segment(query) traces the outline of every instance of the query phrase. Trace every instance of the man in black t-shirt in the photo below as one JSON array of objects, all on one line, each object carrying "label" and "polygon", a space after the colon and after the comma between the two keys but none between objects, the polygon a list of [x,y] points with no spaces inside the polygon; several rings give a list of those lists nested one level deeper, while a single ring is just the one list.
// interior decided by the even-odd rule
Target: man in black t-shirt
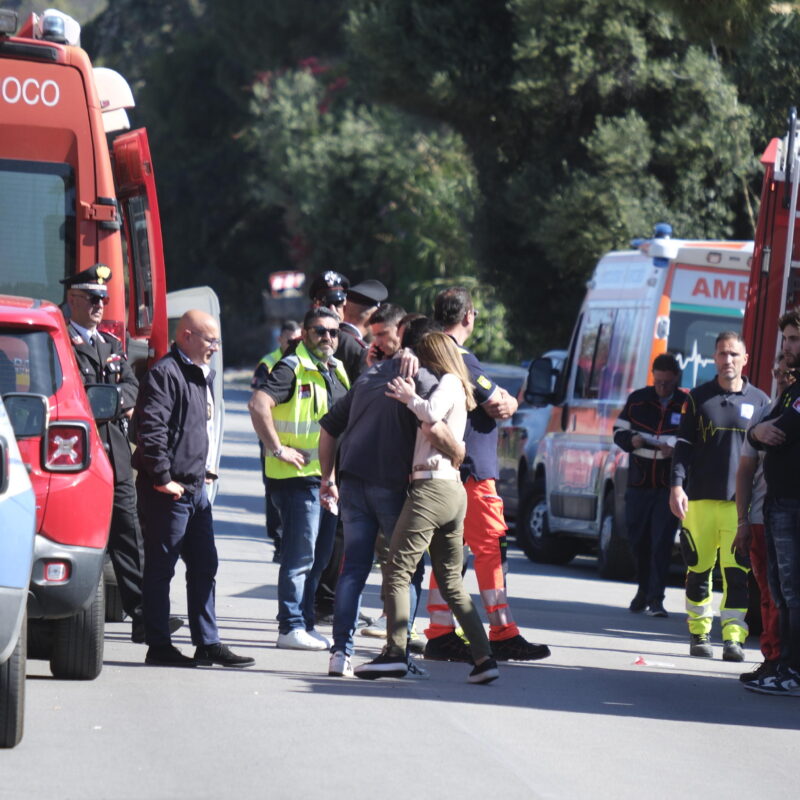
[{"label": "man in black t-shirt", "polygon": [[713,620],[711,574],[719,555],[723,584],[723,598],[720,610],[723,645],[723,660],[740,662],[745,658],[742,647],[748,632],[745,617],[748,605],[748,569],[733,549],[737,526],[737,514],[735,502],[735,480],[743,442],[748,425],[759,410],[770,402],[768,397],[741,375],[747,360],[746,347],[738,332],[726,331],[718,335],[715,346],[716,378],[693,389],[683,407],[678,437],[673,456],[670,504],[673,514],[682,520],[681,545],[687,565],[686,600],[690,638],[690,656],[713,658],[710,634]]}]

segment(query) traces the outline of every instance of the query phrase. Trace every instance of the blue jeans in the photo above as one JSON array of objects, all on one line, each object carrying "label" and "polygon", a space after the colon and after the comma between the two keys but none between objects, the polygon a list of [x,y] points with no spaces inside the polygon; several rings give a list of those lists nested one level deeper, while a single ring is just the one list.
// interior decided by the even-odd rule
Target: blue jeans
[{"label": "blue jeans", "polygon": [[314,596],[317,581],[330,556],[336,524],[336,517],[327,512],[322,520],[319,502],[319,487],[307,484],[299,479],[269,480],[269,491],[280,514],[282,530],[281,549],[281,562],[278,580],[278,613],[279,633],[285,634],[296,628],[311,630],[314,626]]},{"label": "blue jeans", "polygon": [[188,618],[192,641],[196,646],[214,644],[220,642],[215,613],[215,577],[218,565],[218,558],[214,540],[212,513],[205,487],[197,494],[186,492],[177,500],[154,489],[141,472],[137,487],[139,508],[142,512],[145,524],[143,529],[145,552],[143,579],[143,606],[146,642],[150,645],[168,645],[171,640],[169,628],[170,585],[179,556],[185,562]]},{"label": "blue jeans", "polygon": [[800,670],[800,500],[787,498],[768,498],[765,507],[765,529],[767,545],[768,571],[768,580],[773,600],[780,613],[781,661]]},{"label": "blue jeans", "polygon": [[[334,605],[333,640],[332,652],[342,651],[352,656],[354,649],[353,638],[357,623],[362,592],[374,561],[375,547],[378,531],[383,531],[386,537],[390,537],[406,498],[406,490],[391,490],[345,475],[341,479],[340,494],[340,505],[344,538],[344,554],[342,571],[337,582]],[[412,588],[410,621],[412,625],[421,589],[423,569],[418,568],[415,576],[416,586]]]}]

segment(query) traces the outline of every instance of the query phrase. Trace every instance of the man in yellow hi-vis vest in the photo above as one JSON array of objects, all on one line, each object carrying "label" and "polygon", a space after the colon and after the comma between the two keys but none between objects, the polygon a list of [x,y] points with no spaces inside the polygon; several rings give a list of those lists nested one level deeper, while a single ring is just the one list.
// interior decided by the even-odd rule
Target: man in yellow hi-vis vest
[{"label": "man in yellow hi-vis vest", "polygon": [[319,506],[320,466],[318,451],[320,432],[319,420],[349,388],[348,378],[340,363],[333,356],[337,342],[339,323],[337,315],[325,308],[315,308],[307,313],[303,323],[302,339],[292,354],[285,356],[255,388],[249,404],[253,425],[266,451],[265,468],[269,492],[279,510],[282,526],[281,564],[278,582],[278,647],[307,650],[327,650],[330,646],[329,640],[314,630],[314,596],[317,582],[331,555],[337,519],[335,514]]}]

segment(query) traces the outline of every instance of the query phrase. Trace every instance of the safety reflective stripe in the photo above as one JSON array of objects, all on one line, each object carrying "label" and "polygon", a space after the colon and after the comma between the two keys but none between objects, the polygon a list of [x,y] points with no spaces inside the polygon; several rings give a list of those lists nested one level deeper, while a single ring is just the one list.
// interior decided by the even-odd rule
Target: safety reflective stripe
[{"label": "safety reflective stripe", "polygon": [[450,627],[454,625],[454,619],[449,607],[438,588],[429,587],[427,608],[431,625],[438,625]]},{"label": "safety reflective stripe", "polygon": [[671,458],[671,456],[664,456],[660,450],[655,450],[644,448],[640,448],[632,451],[632,453],[637,456],[642,458],[655,460],[659,460]]},{"label": "safety reflective stripe", "polygon": [[708,603],[697,604],[693,603],[687,597],[685,605],[688,616],[695,618],[711,618],[713,615],[712,603],[710,597]]},{"label": "safety reflective stripe", "polygon": [[[736,641],[744,642],[747,636],[749,629],[745,621],[746,609],[731,609],[722,607],[720,610],[720,618],[723,635],[723,640],[731,638]],[[742,635],[728,636],[724,634],[728,631],[740,631]]]},{"label": "safety reflective stripe", "polygon": [[487,589],[480,592],[481,597],[486,612],[491,626],[502,626],[512,624],[514,620],[507,602],[507,597],[504,589]]},{"label": "safety reflective stripe", "polygon": [[629,420],[621,419],[618,418],[614,425],[614,431],[621,430],[627,430],[631,429],[631,424]]},{"label": "safety reflective stripe", "polygon": [[318,434],[321,428],[318,420],[273,420],[275,429],[277,433],[285,433],[297,436],[307,436],[311,434]]}]

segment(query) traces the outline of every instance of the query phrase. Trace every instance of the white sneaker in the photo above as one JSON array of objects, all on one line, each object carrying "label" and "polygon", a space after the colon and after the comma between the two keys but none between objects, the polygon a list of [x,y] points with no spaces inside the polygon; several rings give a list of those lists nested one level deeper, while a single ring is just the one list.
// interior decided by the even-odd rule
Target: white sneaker
[{"label": "white sneaker", "polygon": [[328,675],[336,677],[353,677],[354,675],[350,657],[340,650],[331,654],[328,667]]},{"label": "white sneaker", "polygon": [[306,631],[307,634],[317,640],[324,644],[324,649],[328,650],[331,648],[332,644],[331,640],[327,637],[313,629]]},{"label": "white sneaker", "polygon": [[328,649],[329,645],[322,641],[318,638],[311,635],[305,630],[301,628],[296,628],[284,634],[279,634],[276,643],[276,647],[287,649],[320,651]]}]

